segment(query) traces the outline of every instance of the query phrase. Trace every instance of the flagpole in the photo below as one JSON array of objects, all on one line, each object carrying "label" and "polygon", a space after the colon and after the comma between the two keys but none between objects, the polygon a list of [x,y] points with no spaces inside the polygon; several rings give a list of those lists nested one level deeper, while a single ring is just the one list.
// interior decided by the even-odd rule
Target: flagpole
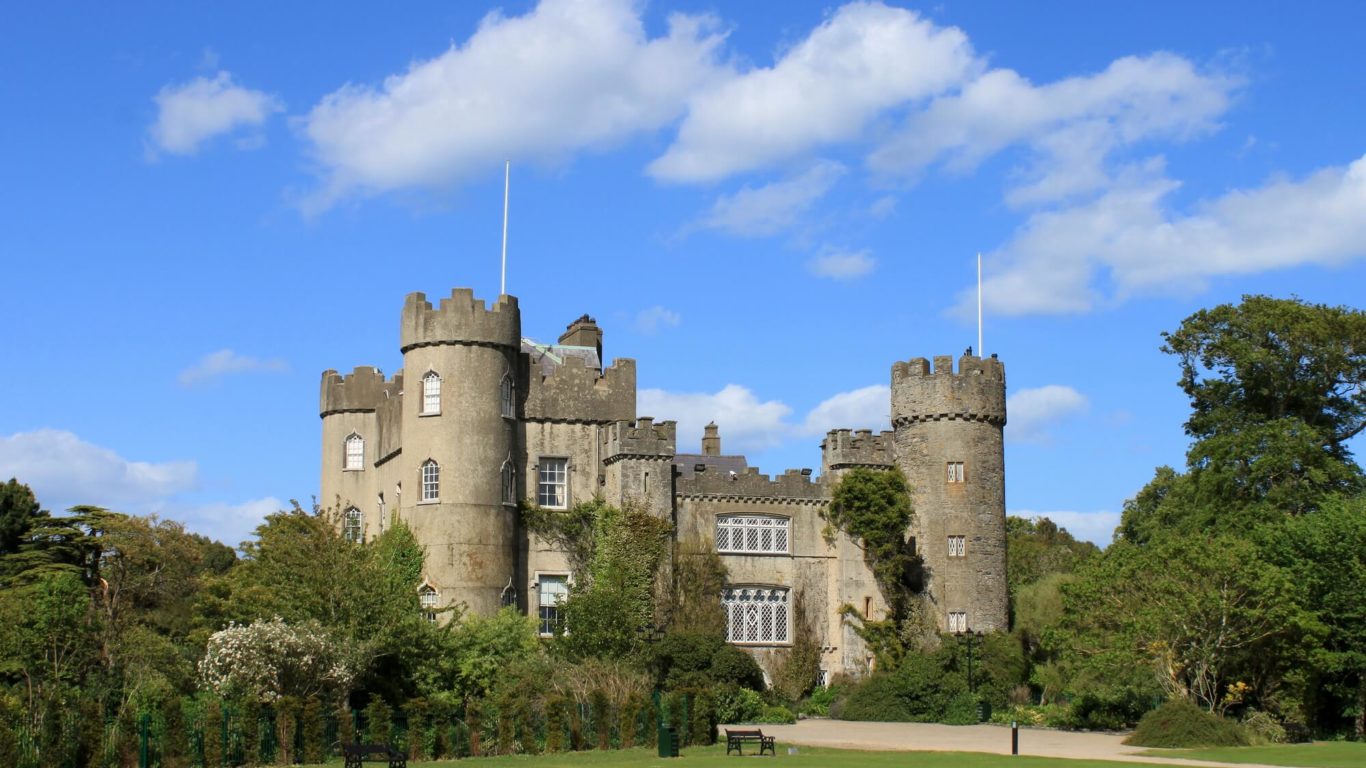
[{"label": "flagpole", "polygon": [[502,258],[500,284],[500,295],[506,295],[506,264],[509,190],[510,174],[510,160],[505,162],[505,183],[504,206],[502,241]]},{"label": "flagpole", "polygon": [[983,346],[982,333],[982,264],[980,251],[977,255],[977,307],[978,341],[977,351],[979,357],[985,357]]}]

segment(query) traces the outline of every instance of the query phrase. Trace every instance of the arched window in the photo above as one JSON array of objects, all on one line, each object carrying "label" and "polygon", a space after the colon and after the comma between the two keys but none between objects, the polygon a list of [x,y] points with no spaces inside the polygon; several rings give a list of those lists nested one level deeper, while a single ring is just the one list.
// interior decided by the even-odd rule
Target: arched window
[{"label": "arched window", "polygon": [[421,613],[425,620],[432,623],[436,623],[439,603],[439,594],[438,590],[429,584],[424,583],[420,588],[418,593]]},{"label": "arched window", "polygon": [[726,613],[727,641],[732,643],[753,644],[788,644],[790,635],[789,618],[789,589],[782,587],[731,587],[724,590],[722,596],[723,607]]},{"label": "arched window", "polygon": [[510,374],[505,374],[501,382],[500,389],[500,397],[501,415],[506,418],[515,418],[515,386],[512,378]]},{"label": "arched window", "polygon": [[359,435],[355,433],[351,433],[345,440],[344,470],[360,470],[364,468],[364,439]]},{"label": "arched window", "polygon": [[517,591],[510,577],[508,583],[503,589],[501,595],[501,607],[515,607],[517,602]]},{"label": "arched window", "polygon": [[421,465],[421,501],[437,501],[439,497],[439,465],[433,460],[429,459]]},{"label": "arched window", "polygon": [[515,471],[510,460],[503,462],[501,470],[501,501],[505,504],[516,504],[515,476]]},{"label": "arched window", "polygon": [[363,520],[361,511],[357,508],[353,506],[346,509],[343,515],[343,527],[342,532],[345,540],[352,543],[361,543],[363,534]]},{"label": "arched window", "polygon": [[438,414],[441,410],[441,376],[434,371],[429,371],[423,377],[422,382],[423,386],[422,390],[423,396],[421,414]]},{"label": "arched window", "polygon": [[722,515],[717,518],[716,535],[717,552],[725,553],[789,554],[790,518],[774,516],[752,515]]}]

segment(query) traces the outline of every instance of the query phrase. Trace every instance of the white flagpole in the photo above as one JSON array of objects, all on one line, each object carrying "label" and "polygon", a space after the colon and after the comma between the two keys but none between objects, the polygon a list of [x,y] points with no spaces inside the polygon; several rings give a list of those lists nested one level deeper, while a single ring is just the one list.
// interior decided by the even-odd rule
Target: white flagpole
[{"label": "white flagpole", "polygon": [[510,160],[505,162],[505,184],[504,207],[502,242],[502,261],[500,285],[500,295],[506,295],[506,266],[507,244],[508,209],[509,193],[510,171]]},{"label": "white flagpole", "polygon": [[982,264],[980,252],[977,253],[977,309],[978,331],[978,344],[977,351],[979,357],[985,358],[982,336]]}]

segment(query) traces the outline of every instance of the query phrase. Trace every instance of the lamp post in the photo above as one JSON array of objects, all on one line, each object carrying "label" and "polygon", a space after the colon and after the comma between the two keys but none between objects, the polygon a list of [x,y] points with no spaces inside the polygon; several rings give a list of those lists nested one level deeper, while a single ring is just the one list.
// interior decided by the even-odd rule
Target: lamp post
[{"label": "lamp post", "polygon": [[973,648],[975,643],[979,642],[983,639],[983,635],[981,631],[974,632],[969,629],[965,629],[954,633],[960,643],[965,644],[967,649],[967,680],[970,692],[975,694],[975,680],[973,674]]}]

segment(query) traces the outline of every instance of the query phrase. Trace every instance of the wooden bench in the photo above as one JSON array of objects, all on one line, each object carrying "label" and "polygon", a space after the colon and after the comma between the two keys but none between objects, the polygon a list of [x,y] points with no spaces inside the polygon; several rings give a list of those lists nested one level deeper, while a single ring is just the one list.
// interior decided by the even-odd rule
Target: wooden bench
[{"label": "wooden bench", "polygon": [[392,746],[385,744],[374,744],[355,743],[341,745],[345,761],[345,768],[361,768],[363,761],[386,761],[389,768],[406,768],[407,754]]},{"label": "wooden bench", "polygon": [[775,747],[775,737],[765,736],[760,729],[746,730],[737,730],[725,729],[727,742],[727,756],[733,751],[743,756],[742,744],[747,743],[758,743],[760,747],[760,755],[766,753],[776,756]]}]

